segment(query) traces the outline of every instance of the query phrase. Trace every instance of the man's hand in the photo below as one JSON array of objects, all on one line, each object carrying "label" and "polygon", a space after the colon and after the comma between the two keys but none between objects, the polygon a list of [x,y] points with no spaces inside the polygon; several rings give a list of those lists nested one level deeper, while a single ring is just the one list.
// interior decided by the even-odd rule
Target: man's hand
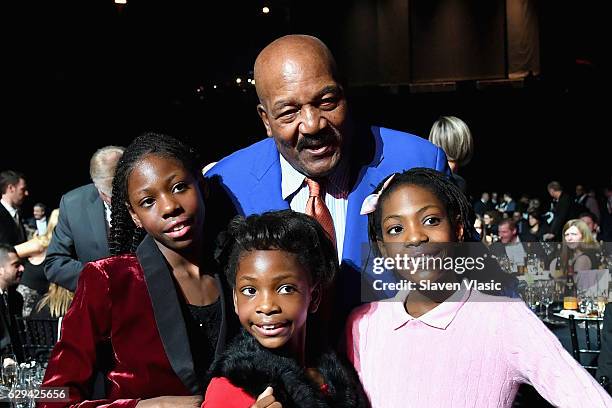
[{"label": "man's hand", "polygon": [[183,408],[199,408],[203,401],[203,397],[199,395],[194,395],[192,396],[165,396],[149,399],[139,401],[136,407],[139,408],[170,408],[174,407]]},{"label": "man's hand", "polygon": [[550,241],[554,239],[555,235],[551,233],[547,233],[542,236],[542,237],[544,241]]},{"label": "man's hand", "polygon": [[282,408],[282,405],[276,401],[273,395],[273,391],[272,387],[267,387],[262,394],[259,395],[256,403],[251,406],[251,408]]}]

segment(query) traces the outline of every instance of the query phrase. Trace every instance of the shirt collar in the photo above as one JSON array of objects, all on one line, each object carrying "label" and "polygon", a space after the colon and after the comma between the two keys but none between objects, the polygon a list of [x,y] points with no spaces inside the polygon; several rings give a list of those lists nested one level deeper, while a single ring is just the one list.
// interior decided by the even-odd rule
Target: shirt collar
[{"label": "shirt collar", "polygon": [[451,295],[447,300],[428,312],[417,318],[413,317],[405,310],[404,301],[408,295],[408,291],[399,292],[397,296],[390,301],[394,303],[392,309],[391,324],[394,331],[402,328],[409,322],[413,320],[418,320],[427,325],[434,328],[445,330],[454,319],[460,309],[471,295],[471,290],[468,290],[464,282],[461,282],[460,289]]},{"label": "shirt collar", "polygon": [[290,196],[295,193],[300,189],[303,184],[305,176],[296,170],[291,164],[287,162],[285,158],[279,153],[280,158],[281,174],[281,182],[282,198],[285,200]]},{"label": "shirt collar", "polygon": [[102,201],[104,206],[105,212],[105,218],[108,225],[110,226],[111,218],[112,211],[110,206],[104,201]]},{"label": "shirt collar", "polygon": [[[280,158],[281,176],[281,188],[283,201],[289,197],[297,192],[303,185],[306,176],[298,171],[279,153]],[[331,175],[327,177],[328,181],[327,185],[326,192],[337,198],[347,198],[348,182],[347,160],[341,160],[337,167]]]},{"label": "shirt collar", "polygon": [[2,204],[10,214],[13,218],[14,217],[16,212],[17,212],[17,209],[14,208],[9,204],[3,200],[0,199],[0,203],[2,203]]}]

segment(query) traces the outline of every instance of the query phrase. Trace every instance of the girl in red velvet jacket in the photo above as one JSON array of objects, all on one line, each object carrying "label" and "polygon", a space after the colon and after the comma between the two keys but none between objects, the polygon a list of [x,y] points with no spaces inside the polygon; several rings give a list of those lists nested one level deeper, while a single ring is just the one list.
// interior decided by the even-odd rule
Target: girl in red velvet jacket
[{"label": "girl in red velvet jacket", "polygon": [[[63,321],[61,337],[51,356],[44,380],[43,387],[68,387],[69,398],[63,401],[42,403],[44,407],[72,406],[77,407],[199,407],[207,384],[207,373],[213,360],[224,348],[235,316],[231,310],[231,295],[215,267],[207,261],[213,254],[204,243],[204,219],[205,211],[201,167],[192,150],[177,140],[167,136],[149,133],[136,138],[124,153],[118,165],[113,182],[112,219],[109,241],[112,257],[88,263],[81,273],[74,299]],[[105,390],[96,396],[92,387],[98,372],[105,378]]]}]

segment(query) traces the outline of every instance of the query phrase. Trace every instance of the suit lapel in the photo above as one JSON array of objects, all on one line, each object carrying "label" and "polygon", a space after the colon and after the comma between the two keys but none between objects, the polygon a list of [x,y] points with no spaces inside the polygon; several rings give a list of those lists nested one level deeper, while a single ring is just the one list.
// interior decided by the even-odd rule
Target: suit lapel
[{"label": "suit lapel", "polygon": [[[151,237],[147,235],[137,250],[136,254],[143,268],[146,285],[153,307],[156,322],[165,352],[172,368],[188,390],[194,394],[202,392],[201,388],[196,376],[186,328],[172,274],[166,261]],[[225,323],[224,317],[222,323],[222,329]]]},{"label": "suit lapel", "polygon": [[0,228],[5,228],[9,229],[6,239],[8,243],[12,245],[17,244],[18,227],[13,218],[3,204],[0,203]]},{"label": "suit lapel", "polygon": [[104,205],[94,185],[92,185],[92,193],[90,197],[91,205],[87,205],[87,215],[90,227],[92,231],[92,239],[95,240],[97,246],[104,251],[107,255],[110,254],[107,236],[107,232],[106,215]]},{"label": "suit lapel", "polygon": [[374,128],[361,130],[369,137],[373,138],[373,143],[365,144],[374,150],[373,157],[371,152],[356,152],[356,157],[370,157],[369,162],[361,167],[354,187],[350,193],[348,199],[347,217],[346,222],[343,255],[343,260],[349,260],[357,267],[361,268],[362,252],[365,248],[369,248],[369,243],[367,231],[367,216],[360,214],[361,207],[364,200],[387,175],[380,171],[378,167],[384,158],[382,152],[383,152],[382,139],[378,132],[378,128]]},{"label": "suit lapel", "polygon": [[248,192],[248,199],[249,207],[244,209],[246,215],[273,210],[289,209],[289,203],[282,199],[281,176],[279,153],[273,140],[269,138],[269,143],[264,144],[261,156],[261,160],[256,161],[252,166],[251,175],[255,178],[252,189]]},{"label": "suit lapel", "polygon": [[9,329],[10,325],[10,319],[8,311],[6,307],[4,299],[0,298],[0,350],[2,350],[9,345],[11,341]]}]

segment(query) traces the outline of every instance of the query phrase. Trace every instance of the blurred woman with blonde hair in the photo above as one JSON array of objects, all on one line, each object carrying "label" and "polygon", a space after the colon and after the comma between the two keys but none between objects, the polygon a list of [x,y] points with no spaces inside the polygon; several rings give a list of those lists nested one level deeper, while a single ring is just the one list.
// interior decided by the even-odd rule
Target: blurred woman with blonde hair
[{"label": "blurred woman with blonde hair", "polygon": [[457,174],[458,169],[468,164],[473,157],[474,149],[474,142],[469,128],[464,121],[454,116],[441,116],[433,125],[430,131],[429,137],[429,141],[443,149],[447,157],[448,163],[452,173],[453,182],[465,193],[466,191],[466,182],[462,177]]},{"label": "blurred woman with blonde hair", "polygon": [[31,239],[21,244],[15,246],[18,256],[24,260],[24,272],[19,285],[17,289],[24,299],[23,314],[24,317],[29,316],[34,306],[48,290],[49,284],[44,273],[44,264],[47,248],[51,239],[53,231],[58,222],[59,210],[56,209],[50,214],[45,234],[41,235],[36,235]]},{"label": "blurred woman with blonde hair", "polygon": [[[551,266],[551,270],[559,269],[563,275],[567,275],[572,269],[574,273],[581,271],[597,269],[599,265],[599,260],[596,254],[599,249],[599,244],[595,240],[587,224],[583,221],[579,219],[570,219],[564,226],[562,231],[563,241],[560,254],[558,259],[554,260]],[[556,262],[560,262],[560,268],[556,268]]]}]

